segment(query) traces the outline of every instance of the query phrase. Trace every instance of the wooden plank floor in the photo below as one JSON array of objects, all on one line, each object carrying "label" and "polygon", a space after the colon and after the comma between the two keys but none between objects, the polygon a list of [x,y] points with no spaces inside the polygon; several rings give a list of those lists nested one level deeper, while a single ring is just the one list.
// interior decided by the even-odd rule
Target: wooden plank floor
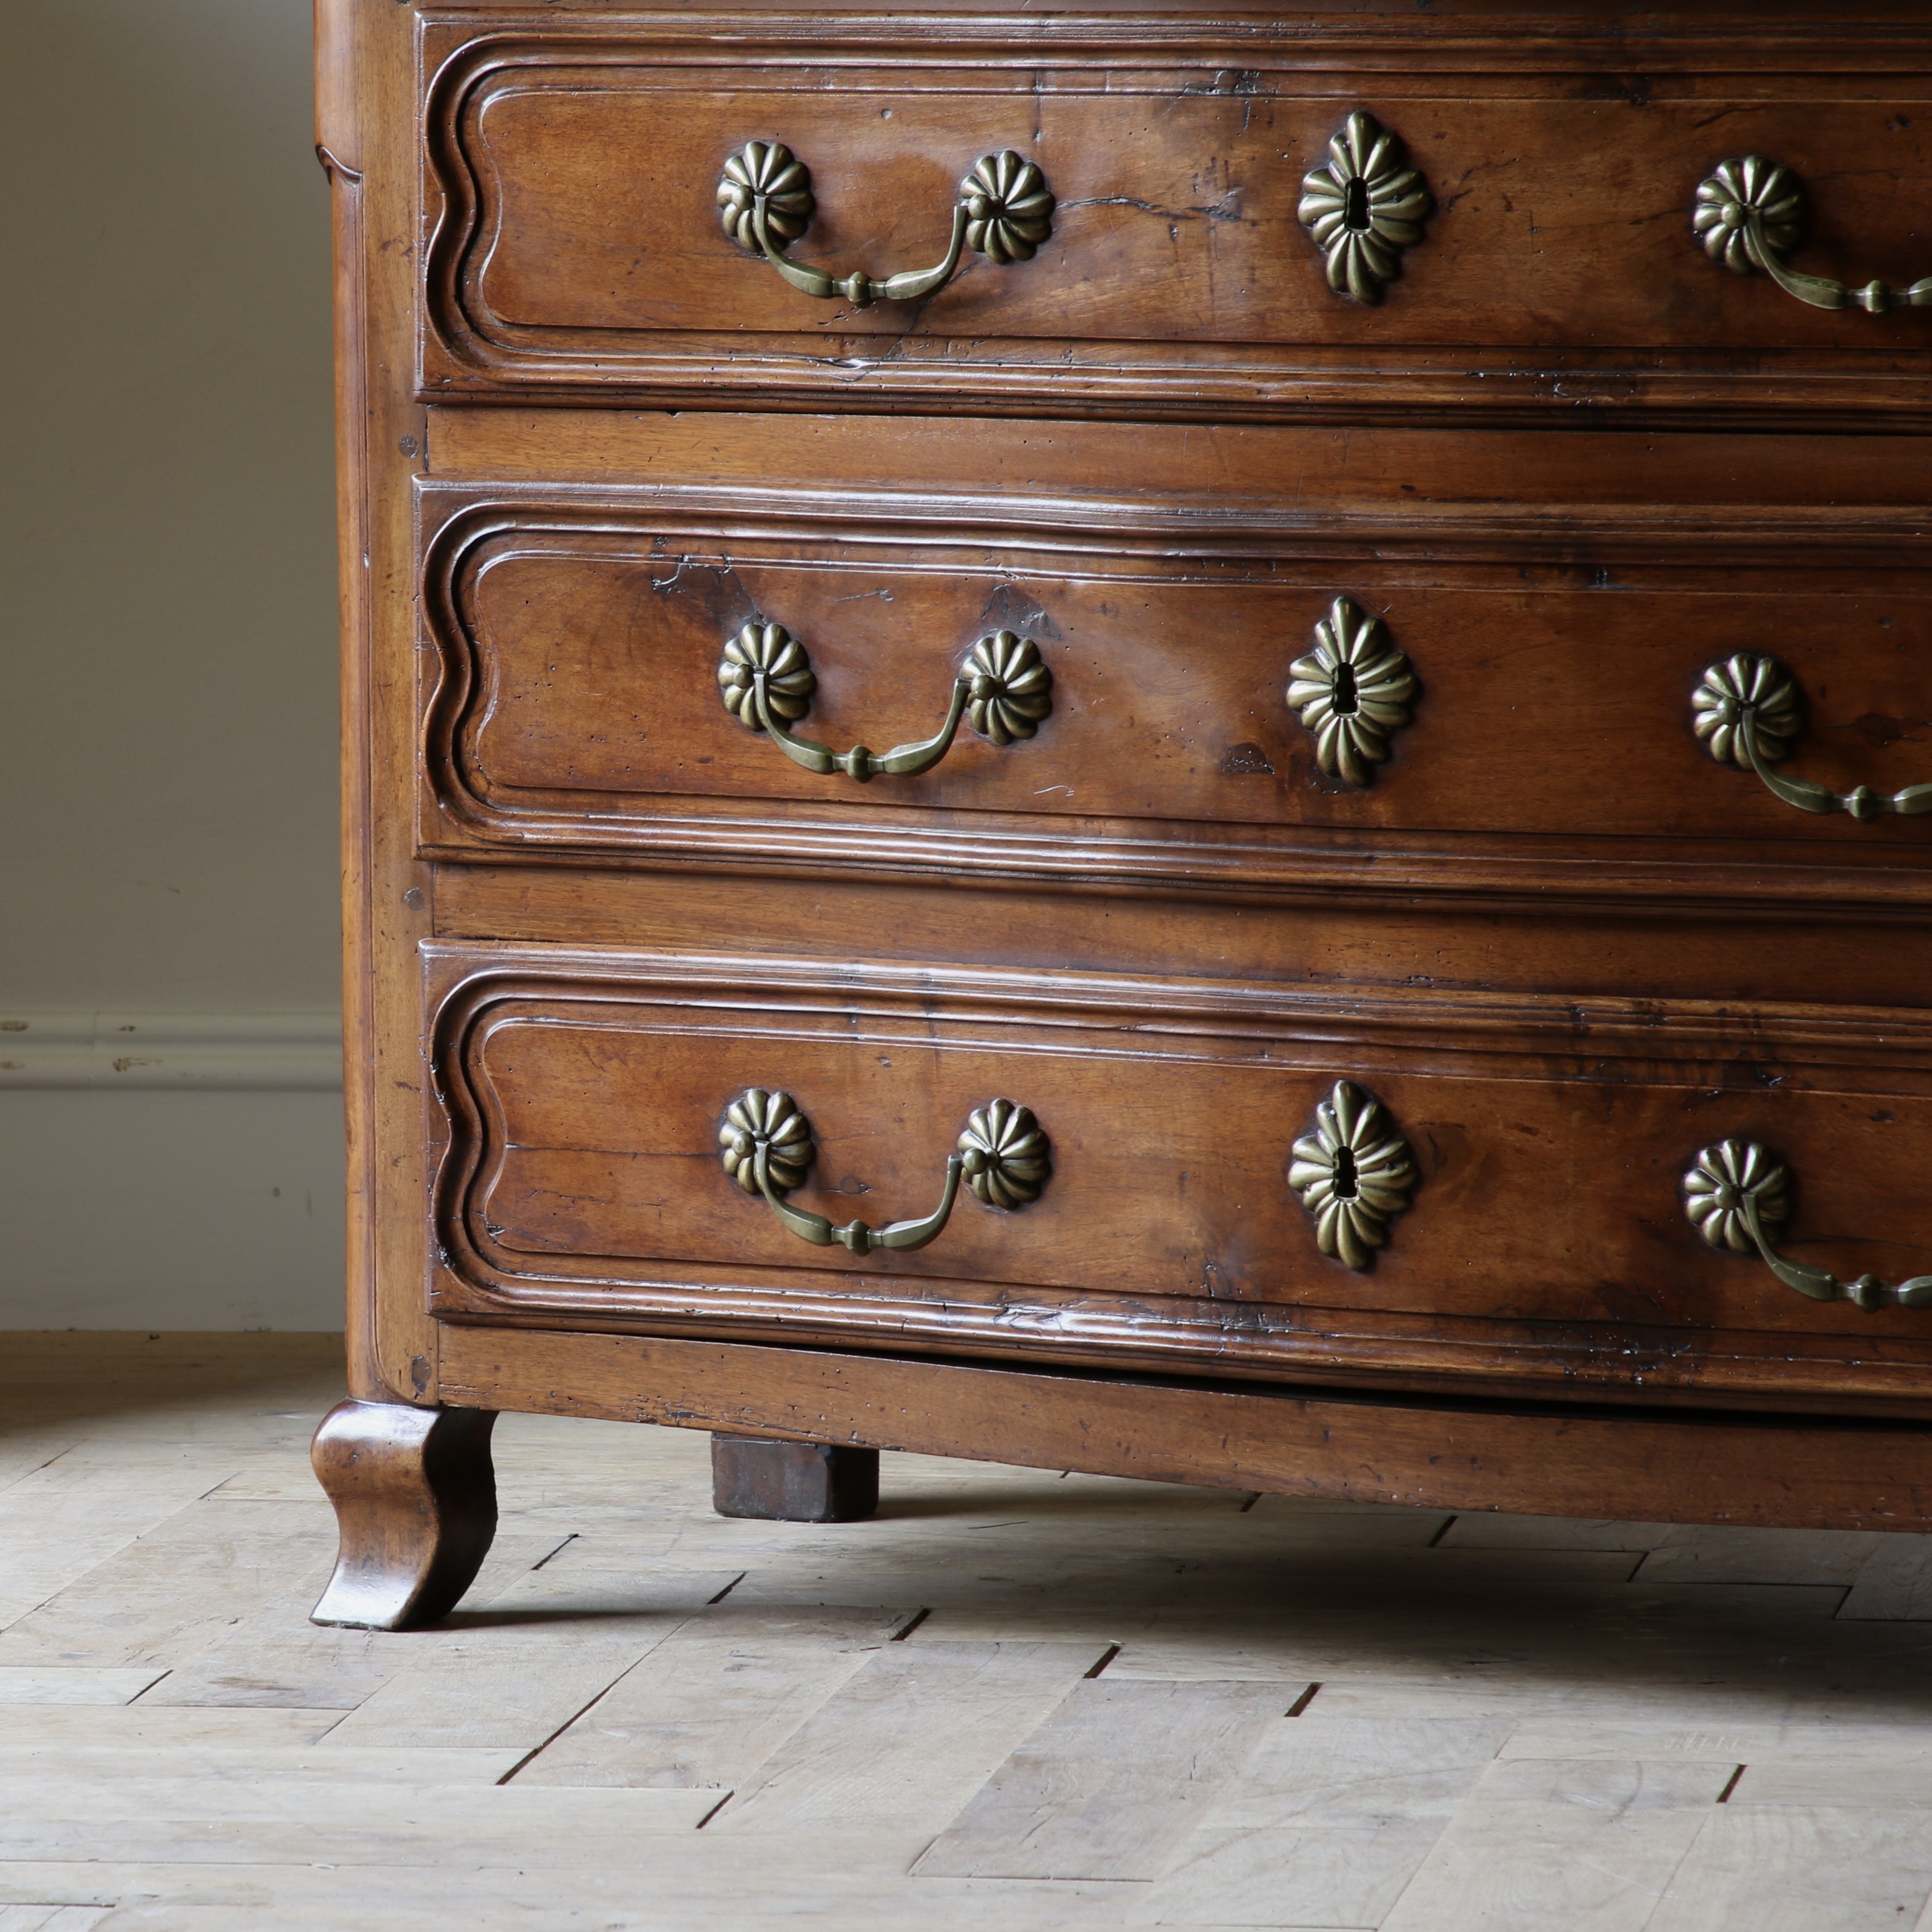
[{"label": "wooden plank floor", "polygon": [[710,1514],[705,1436],[622,1425],[506,1417],[497,1431],[503,1527],[482,1578],[446,1628],[398,1636],[316,1629],[305,1620],[332,1560],[332,1520],[307,1468],[309,1432],[340,1390],[339,1344],[327,1337],[0,1336],[0,1932],[746,1931],[746,1928],[1321,1928],[1455,1932],[1932,1932],[1932,1559],[1916,1538],[1694,1529],[1348,1508],[889,1455],[878,1519],[838,1527],[728,1522]]}]

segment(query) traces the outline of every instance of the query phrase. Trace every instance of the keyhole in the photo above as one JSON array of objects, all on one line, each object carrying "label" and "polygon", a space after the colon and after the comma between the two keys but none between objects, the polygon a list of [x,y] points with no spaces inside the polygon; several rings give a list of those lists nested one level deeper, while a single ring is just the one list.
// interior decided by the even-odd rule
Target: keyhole
[{"label": "keyhole", "polygon": [[1358,1198],[1358,1190],[1357,1168],[1352,1151],[1346,1146],[1337,1148],[1335,1154],[1333,1187],[1335,1197],[1343,1201],[1353,1201]]},{"label": "keyhole", "polygon": [[1359,232],[1367,230],[1370,226],[1369,191],[1365,178],[1358,176],[1349,178],[1344,188],[1344,224],[1350,230]]},{"label": "keyhole", "polygon": [[1345,663],[1336,667],[1331,684],[1332,710],[1338,716],[1354,716],[1359,709],[1355,674],[1352,666]]}]

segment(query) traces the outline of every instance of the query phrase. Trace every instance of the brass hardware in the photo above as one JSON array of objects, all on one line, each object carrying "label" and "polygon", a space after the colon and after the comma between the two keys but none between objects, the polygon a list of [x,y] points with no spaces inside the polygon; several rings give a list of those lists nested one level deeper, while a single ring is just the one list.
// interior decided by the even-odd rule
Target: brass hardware
[{"label": "brass hardware", "polygon": [[1318,1106],[1309,1132],[1294,1143],[1288,1182],[1315,1222],[1317,1243],[1322,1251],[1358,1272],[1370,1267],[1376,1251],[1386,1244],[1390,1225],[1407,1209],[1420,1178],[1410,1149],[1376,1096],[1342,1080]]},{"label": "brass hardware", "polygon": [[766,712],[790,722],[805,716],[817,682],[803,646],[782,626],[754,621],[746,625],[725,644],[717,674],[725,708],[754,732],[766,728],[761,721]]},{"label": "brass hardware", "polygon": [[1868,1274],[1846,1283],[1822,1270],[1787,1261],[1777,1253],[1774,1244],[1790,1213],[1790,1176],[1766,1147],[1754,1141],[1733,1138],[1702,1149],[1682,1180],[1686,1214],[1707,1246],[1746,1256],[1755,1252],[1783,1283],[1815,1301],[1850,1300],[1866,1310],[1892,1306],[1918,1307],[1932,1304],[1932,1274],[1912,1278],[1894,1287]]},{"label": "brass hardware", "polygon": [[1422,238],[1424,224],[1433,207],[1432,196],[1420,172],[1406,165],[1402,143],[1364,111],[1353,112],[1329,143],[1328,163],[1304,176],[1297,217],[1324,253],[1330,288],[1366,304],[1379,303],[1384,285],[1399,276],[1403,252]]},{"label": "brass hardware", "polygon": [[719,1136],[725,1172],[748,1194],[759,1194],[766,1183],[781,1193],[800,1186],[815,1158],[815,1144],[808,1122],[788,1094],[749,1089],[730,1104]]},{"label": "brass hardware", "polygon": [[948,713],[938,733],[928,740],[875,754],[862,744],[842,753],[790,734],[784,726],[806,713],[816,682],[803,645],[782,626],[756,620],[746,625],[726,644],[716,674],[725,707],[751,730],[766,732],[792,760],[820,776],[841,771],[861,783],[879,775],[914,776],[936,766],[950,749],[962,716],[978,734],[1001,748],[1032,735],[1052,710],[1052,675],[1033,641],[1005,629],[976,640],[956,678]]},{"label": "brass hardware", "polygon": [[1802,694],[1786,667],[1770,656],[1744,652],[1706,668],[1692,698],[1694,728],[1714,760],[1753,771],[1778,797],[1798,809],[1820,815],[1844,812],[1861,824],[1888,814],[1910,816],[1932,812],[1932,783],[1915,785],[1889,795],[1876,793],[1862,784],[1842,795],[1816,782],[1784,777],[1768,768],[1789,754],[1802,727]]},{"label": "brass hardware", "polygon": [[842,1245],[854,1254],[922,1249],[942,1232],[952,1214],[962,1174],[970,1192],[987,1206],[1011,1213],[1038,1198],[1052,1175],[1050,1143],[1030,1109],[1002,1098],[972,1112],[949,1160],[939,1207],[922,1220],[895,1222],[876,1229],[857,1220],[839,1228],[823,1216],[793,1208],[781,1197],[800,1185],[815,1156],[815,1143],[808,1121],[789,1094],[753,1088],[739,1096],[728,1107],[718,1135],[724,1172],[746,1192],[761,1195],[787,1229],[814,1246]]},{"label": "brass hardware", "polygon": [[1035,735],[1039,724],[1052,713],[1052,674],[1040,657],[1036,644],[1009,630],[1003,630],[981,637],[970,649],[962,677],[970,682],[967,718],[975,732],[1000,748]]},{"label": "brass hardware", "polygon": [[1011,149],[981,157],[960,184],[947,252],[934,268],[875,279],[858,270],[842,278],[790,261],[784,251],[808,226],[817,207],[808,168],[782,143],[752,141],[728,159],[716,194],[724,232],[742,247],[761,253],[790,286],[814,298],[843,299],[862,308],[880,300],[910,301],[930,296],[951,280],[967,248],[1002,266],[1030,259],[1050,235],[1055,200],[1038,166]]},{"label": "brass hardware", "polygon": [[1834,311],[1857,307],[1876,315],[1899,308],[1932,305],[1932,276],[1900,290],[1876,279],[1858,289],[1832,279],[1798,273],[1786,267],[1782,257],[1799,243],[1807,211],[1805,191],[1798,178],[1783,165],[1756,154],[1722,161],[1700,184],[1695,195],[1693,230],[1709,258],[1742,276],[1762,268],[1786,292],[1809,306]]},{"label": "brass hardware", "polygon": [[1389,758],[1393,734],[1411,721],[1409,704],[1418,687],[1409,658],[1390,641],[1382,621],[1341,596],[1316,627],[1316,648],[1292,664],[1286,700],[1316,740],[1316,758],[1323,771],[1361,787],[1372,783],[1376,766]]},{"label": "brass hardware", "polygon": [[985,1204],[1012,1212],[1037,1198],[1051,1176],[1050,1144],[1029,1109],[1006,1100],[996,1100],[971,1113],[958,1144],[970,1190]]}]

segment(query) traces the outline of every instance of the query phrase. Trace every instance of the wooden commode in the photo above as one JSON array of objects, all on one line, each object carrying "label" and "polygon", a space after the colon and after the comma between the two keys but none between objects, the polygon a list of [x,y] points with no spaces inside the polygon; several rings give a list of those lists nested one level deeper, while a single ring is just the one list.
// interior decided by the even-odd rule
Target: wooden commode
[{"label": "wooden commode", "polygon": [[725,1511],[836,1520],[872,1507],[880,1447],[1319,1496],[1655,1520],[1924,1529],[1932,1522],[1932,20],[1919,0],[1638,9],[1604,0],[1013,12],[958,0],[889,12],[320,0],[319,140],[335,200],[342,488],[353,1394],[316,1439],[344,1546],[318,1619],[394,1628],[442,1616],[474,1576],[495,1522],[489,1426],[506,1409],[708,1429]]}]

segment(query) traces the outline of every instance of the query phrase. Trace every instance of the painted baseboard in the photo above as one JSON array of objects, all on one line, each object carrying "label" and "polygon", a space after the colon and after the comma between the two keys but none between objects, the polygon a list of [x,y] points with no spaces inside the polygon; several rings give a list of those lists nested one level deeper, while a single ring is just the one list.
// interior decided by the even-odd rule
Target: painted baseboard
[{"label": "painted baseboard", "polygon": [[304,1092],[340,1091],[343,1078],[341,1027],[336,1012],[158,1015],[118,1012],[26,1011],[0,1007],[0,1091],[154,1089]]}]

